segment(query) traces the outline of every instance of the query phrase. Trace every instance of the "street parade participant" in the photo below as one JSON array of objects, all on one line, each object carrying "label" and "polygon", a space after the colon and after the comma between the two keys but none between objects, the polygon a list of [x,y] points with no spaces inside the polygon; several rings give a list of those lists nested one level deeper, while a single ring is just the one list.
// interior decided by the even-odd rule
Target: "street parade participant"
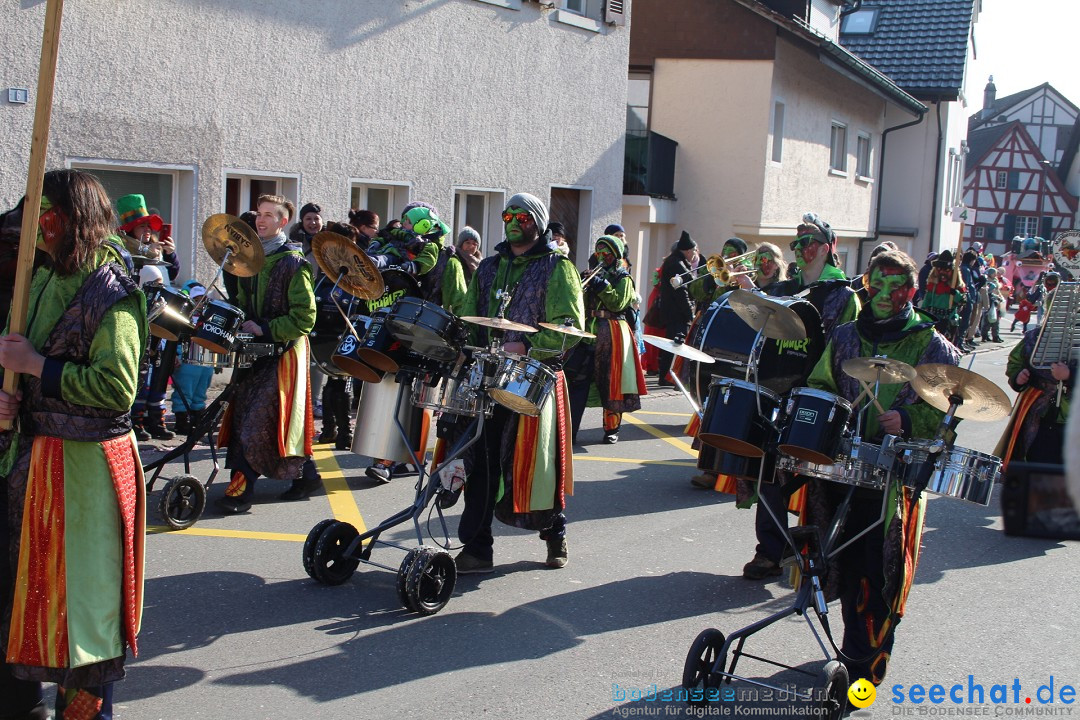
[{"label": "street parade participant", "polygon": [[927,278],[927,284],[919,308],[937,320],[936,327],[941,334],[955,344],[960,342],[957,337],[961,310],[967,298],[966,290],[956,273],[953,252],[945,250],[932,260],[932,268]]},{"label": "street parade participant", "polygon": [[131,430],[130,409],[136,395],[140,360],[147,338],[146,299],[126,269],[119,237],[113,236],[112,207],[103,187],[93,175],[75,170],[58,170],[44,174],[37,244],[49,257],[34,275],[30,289],[26,335],[6,334],[0,341],[0,367],[20,374],[20,389],[15,396],[0,392],[0,418],[16,422],[13,430],[0,432],[0,472],[6,481],[0,493],[0,623],[5,654],[0,664],[0,718],[48,718],[41,683],[57,683],[56,719],[112,718],[113,684],[123,678],[127,648],[136,654],[142,609],[145,520],[145,490],[138,449]]},{"label": "street parade participant", "polygon": [[[816,335],[815,328],[808,328],[808,335],[816,339],[807,343],[807,360],[812,364],[820,351],[816,337],[828,341],[836,327],[855,318],[860,308],[858,297],[842,270],[835,265],[834,253],[836,238],[831,226],[814,213],[806,213],[796,231],[797,238],[789,245],[795,256],[798,270],[793,278],[770,286],[766,293],[775,296],[792,296],[803,293],[821,316],[821,336]],[[781,574],[779,562],[785,545],[784,534],[760,501],[756,509],[755,530],[758,541],[754,558],[743,567],[743,578],[756,580]],[[801,502],[800,496],[784,497],[781,489],[782,483],[761,483],[759,500],[769,503],[774,515],[786,526],[788,516],[784,509],[797,510]],[[732,493],[734,484],[722,475],[715,489]]]},{"label": "street parade participant", "polygon": [[481,239],[478,233],[471,227],[465,226],[458,235],[457,245],[446,264],[442,282],[442,307],[452,313],[458,314],[466,295],[468,286],[480,262],[483,258],[479,251]]},{"label": "street parade participant", "polygon": [[[509,525],[539,532],[547,547],[546,566],[554,568],[565,567],[568,557],[565,536],[565,496],[573,493],[573,469],[568,396],[562,370],[556,370],[556,385],[537,418],[519,415],[498,404],[484,427],[483,436],[469,450],[471,465],[464,491],[464,507],[457,532],[464,545],[456,560],[458,573],[489,573],[494,569],[492,523],[494,517]],[[541,321],[583,327],[584,310],[579,275],[573,264],[556,250],[548,228],[548,209],[540,199],[524,192],[511,197],[503,213],[506,240],[495,247],[495,254],[482,260],[469,288],[462,311],[463,316],[498,317],[504,292],[510,294],[504,318],[536,328]],[[503,352],[521,356],[529,354],[539,360],[557,360],[563,348],[573,346],[577,337],[542,328],[536,333],[505,332],[501,339]],[[479,326],[471,328],[475,345],[487,345],[490,329]]]},{"label": "street parade participant", "polygon": [[[1042,327],[1036,327],[1026,332],[1010,353],[1007,364],[1006,373],[1010,387],[1019,394],[1007,427],[993,455],[1002,458],[1003,472],[1012,460],[1054,464],[1064,464],[1065,429],[1068,419],[1077,361],[1051,363],[1050,369],[1036,369],[1030,363]],[[1059,386],[1061,390],[1060,399],[1058,393]]]},{"label": "street parade participant", "polygon": [[310,365],[307,335],[314,326],[315,311],[311,269],[298,245],[288,244],[284,230],[294,211],[293,203],[281,196],[263,195],[257,201],[256,230],[266,256],[262,269],[253,277],[239,277],[225,272],[225,284],[231,301],[246,314],[240,331],[254,335],[254,342],[275,344],[275,355],[258,358],[250,369],[240,371],[234,398],[221,422],[219,446],[228,448],[226,461],[233,474],[224,496],[216,504],[227,514],[237,514],[249,511],[259,475],[292,481],[292,486],[278,497],[286,501],[306,498],[321,486],[321,479],[311,458],[311,442],[314,431],[308,375]]},{"label": "street parade participant", "polygon": [[[317,281],[321,272],[313,256],[311,246],[313,237],[324,228],[321,205],[309,202],[302,207],[298,215],[298,220],[289,231],[288,236],[290,244],[300,245],[305,258],[312,267],[313,280]],[[317,419],[321,418],[323,413],[323,389],[326,376],[319,368],[316,363],[312,361],[310,369],[310,376],[313,417]]]},{"label": "street parade participant", "polygon": [[[676,288],[671,285],[671,279],[680,275],[686,277],[695,265],[698,258],[697,244],[685,229],[668,257],[664,261],[661,267],[659,282],[659,293],[660,323],[664,329],[664,336],[668,339],[683,338],[687,336],[694,313],[694,306],[685,283]],[[675,387],[675,383],[668,377],[672,366],[673,354],[662,350],[659,353],[659,368],[658,387]]]},{"label": "street parade participant", "polygon": [[[172,375],[174,389],[171,399],[175,420],[174,433],[186,437],[196,425],[196,420],[207,406],[207,393],[211,384],[215,368],[209,366],[192,364],[181,358]],[[181,288],[181,292],[195,302],[206,293],[204,286],[194,280],[188,282]],[[193,325],[197,325],[198,317],[194,315],[191,319]]]},{"label": "street parade participant", "polygon": [[[861,536],[830,562],[825,579],[826,599],[840,598],[844,628],[841,657],[852,679],[865,678],[877,685],[883,681],[894,642],[895,629],[901,618],[919,558],[925,496],[915,500],[913,490],[903,485],[894,475],[885,491],[857,487],[838,546],[876,522],[881,512],[885,492],[889,493],[884,524]],[[869,269],[869,304],[860,311],[856,321],[838,326],[809,378],[808,385],[843,397],[853,403],[863,391],[859,383],[841,370],[845,360],[883,355],[914,367],[929,363],[958,365],[961,354],[911,304],[916,288],[917,270],[914,261],[901,251],[888,251],[876,256]],[[863,440],[879,444],[886,433],[905,439],[933,439],[945,414],[920,399],[909,383],[879,385],[877,399],[886,412],[867,411],[863,423]],[[813,478],[808,484],[804,524],[826,528],[850,486]]]},{"label": "street parade participant", "polygon": [[646,394],[645,382],[633,330],[629,324],[626,313],[636,297],[636,288],[623,260],[624,243],[615,236],[603,235],[596,241],[595,254],[602,269],[596,269],[584,289],[584,303],[587,317],[585,330],[596,335],[595,339],[583,339],[573,350],[567,364],[568,376],[572,366],[577,374],[569,378],[572,425],[572,438],[575,443],[586,406],[602,406],[603,412],[604,444],[617,443],[623,413],[640,410],[641,396]]},{"label": "street parade participant", "polygon": [[987,267],[985,273],[985,285],[987,292],[987,307],[982,320],[982,342],[1004,343],[1000,335],[1000,325],[1001,315],[1005,309],[1005,295],[1001,292],[1000,275],[995,267]]},{"label": "street parade participant", "polygon": [[[435,207],[425,202],[413,202],[406,206],[401,215],[401,226],[382,230],[366,251],[379,270],[396,267],[420,280],[420,291],[423,299],[438,303],[442,298],[442,284],[444,269],[449,259],[443,239],[451,232],[449,226],[441,220]],[[368,477],[383,483],[389,482],[392,478],[401,473],[406,464],[377,457],[365,472]]]},{"label": "street parade participant", "polygon": [[786,264],[781,250],[776,244],[764,242],[757,246],[753,261],[753,265],[756,270],[756,274],[753,279],[755,285],[759,288],[764,288],[776,282],[787,280]]}]

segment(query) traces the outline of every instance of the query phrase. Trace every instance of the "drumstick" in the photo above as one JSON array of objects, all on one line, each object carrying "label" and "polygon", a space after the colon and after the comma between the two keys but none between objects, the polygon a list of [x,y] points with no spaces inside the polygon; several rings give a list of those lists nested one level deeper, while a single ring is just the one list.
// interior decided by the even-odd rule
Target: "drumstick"
[{"label": "drumstick", "polygon": [[886,412],[880,404],[872,390],[866,381],[862,380],[859,381],[863,388],[864,392],[872,402],[881,415]]}]

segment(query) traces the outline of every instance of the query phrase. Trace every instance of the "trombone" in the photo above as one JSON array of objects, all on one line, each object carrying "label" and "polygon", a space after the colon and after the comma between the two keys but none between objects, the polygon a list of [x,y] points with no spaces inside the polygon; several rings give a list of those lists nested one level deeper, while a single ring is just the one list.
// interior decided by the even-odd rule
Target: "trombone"
[{"label": "trombone", "polygon": [[590,281],[604,269],[603,263],[599,263],[592,269],[582,275],[580,280],[582,287],[587,286]]},{"label": "trombone", "polygon": [[[736,270],[734,266],[740,264],[744,260],[754,255],[757,250],[753,250],[738,256],[725,259],[718,255],[712,255],[707,258],[704,268],[700,266],[696,269],[681,274],[671,278],[670,282],[672,287],[678,288],[709,276],[713,277],[718,286],[726,286],[736,277],[755,274],[756,270]],[[691,277],[684,279],[685,275]]]}]

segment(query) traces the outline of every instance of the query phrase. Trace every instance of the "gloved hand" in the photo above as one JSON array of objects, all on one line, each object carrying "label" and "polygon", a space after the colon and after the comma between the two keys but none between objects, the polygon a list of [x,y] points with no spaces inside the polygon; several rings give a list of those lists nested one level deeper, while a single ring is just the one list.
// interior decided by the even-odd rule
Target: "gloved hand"
[{"label": "gloved hand", "polygon": [[602,292],[610,287],[610,282],[602,276],[602,273],[599,273],[589,281],[588,288],[590,290],[597,293]]},{"label": "gloved hand", "polygon": [[400,269],[414,276],[419,275],[419,268],[417,264],[413,261],[404,261],[399,264]]},{"label": "gloved hand", "polygon": [[389,264],[389,256],[383,255],[371,255],[370,258],[375,265],[377,269],[382,270],[387,268]]}]

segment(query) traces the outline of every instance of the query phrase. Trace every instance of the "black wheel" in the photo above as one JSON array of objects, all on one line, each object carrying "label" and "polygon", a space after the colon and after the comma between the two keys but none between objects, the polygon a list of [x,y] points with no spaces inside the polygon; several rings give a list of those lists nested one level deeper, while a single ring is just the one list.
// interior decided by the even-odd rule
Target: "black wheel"
[{"label": "black wheel", "polygon": [[711,628],[702,631],[697,637],[690,648],[684,666],[682,686],[689,691],[689,704],[705,704],[708,690],[719,687],[721,677],[714,672],[714,668],[724,669],[725,661],[721,654],[725,639],[723,633],[716,629]]},{"label": "black wheel", "polygon": [[325,519],[316,524],[309,532],[303,546],[303,553],[302,557],[304,570],[312,579],[319,580],[315,573],[315,546],[319,537],[326,528],[337,521],[332,519]]},{"label": "black wheel", "polygon": [[345,522],[334,521],[331,525],[327,526],[316,541],[314,555],[314,571],[317,580],[328,585],[340,585],[349,579],[355,571],[359,563],[359,558],[344,555],[350,544],[359,534],[355,527]]},{"label": "black wheel", "polygon": [[847,668],[839,660],[832,660],[827,663],[822,670],[818,686],[824,689],[820,705],[825,714],[821,715],[828,720],[840,720],[847,711],[848,701],[848,693],[850,682]]},{"label": "black wheel", "polygon": [[169,527],[178,530],[186,529],[197,522],[206,506],[206,489],[199,479],[191,475],[181,475],[169,479],[163,487],[158,507],[159,515]]},{"label": "black wheel", "polygon": [[444,550],[430,547],[422,547],[417,550],[417,554],[410,567],[405,582],[405,594],[413,610],[422,615],[431,615],[444,608],[451,596],[456,583],[457,570],[452,556]]},{"label": "black wheel", "polygon": [[420,548],[415,548],[407,552],[399,568],[397,575],[396,587],[399,600],[404,608],[409,611],[416,612],[417,610],[408,594],[406,590],[408,576],[412,566],[416,558],[420,551]]}]

